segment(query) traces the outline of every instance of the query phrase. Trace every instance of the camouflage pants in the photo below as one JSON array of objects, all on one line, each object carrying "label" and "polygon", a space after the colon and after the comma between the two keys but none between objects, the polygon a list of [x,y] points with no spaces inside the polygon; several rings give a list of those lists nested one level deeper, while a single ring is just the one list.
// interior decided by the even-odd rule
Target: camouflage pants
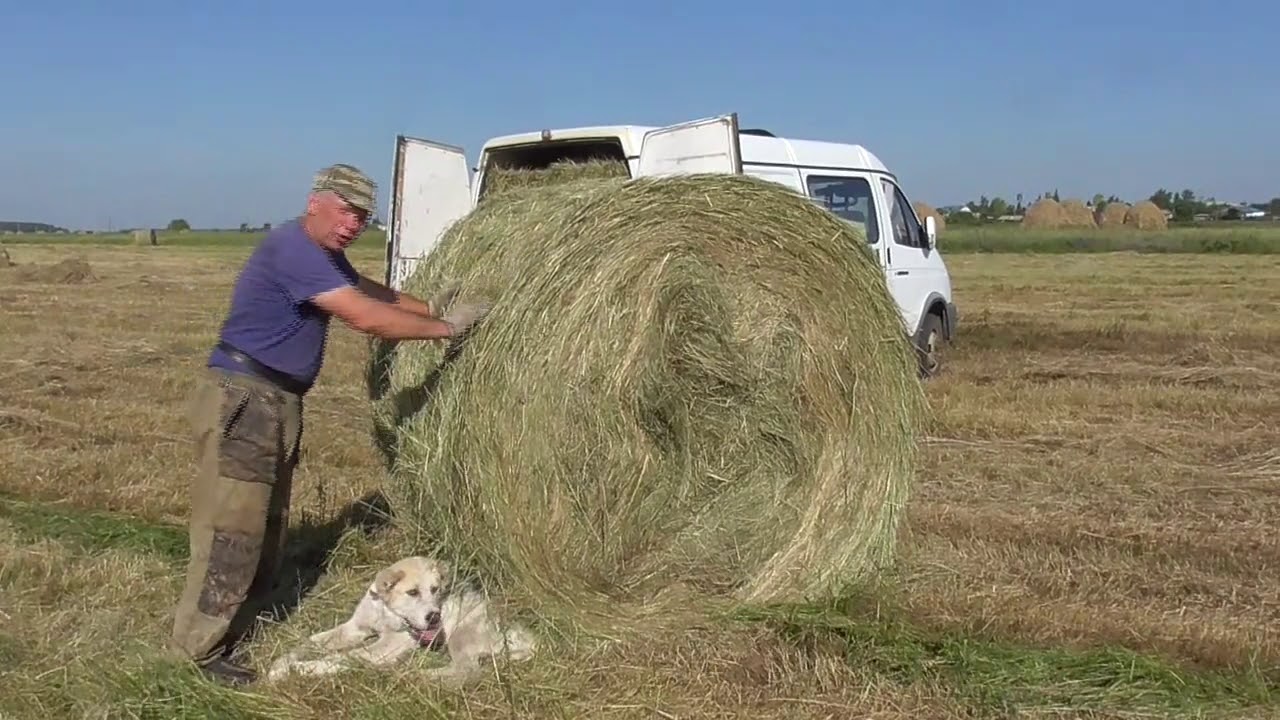
[{"label": "camouflage pants", "polygon": [[210,369],[191,400],[190,410],[199,467],[191,486],[190,553],[186,585],[175,612],[171,649],[182,657],[202,663],[221,654],[247,629],[257,611],[256,604],[270,592],[283,556],[292,481],[302,434],[302,397],[284,392],[255,378]]}]

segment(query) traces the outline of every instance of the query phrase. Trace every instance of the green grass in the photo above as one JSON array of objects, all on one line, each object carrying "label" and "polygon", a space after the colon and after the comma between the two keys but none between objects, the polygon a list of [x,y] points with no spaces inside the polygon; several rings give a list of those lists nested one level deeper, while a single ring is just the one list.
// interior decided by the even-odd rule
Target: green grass
[{"label": "green grass", "polygon": [[[953,225],[944,230],[939,239],[943,254],[1003,253],[1055,254],[1121,252],[1194,254],[1280,254],[1280,222],[1222,222],[1211,225],[1175,225],[1164,231],[1143,232],[1125,229],[1085,230],[1029,230],[1013,224],[990,224],[979,226]],[[185,233],[158,232],[158,242],[161,246],[226,248],[251,247],[265,235],[260,231],[245,233],[235,231],[193,231]],[[53,245],[118,246],[134,244],[133,235],[99,233],[90,235],[13,234],[0,236],[0,245]],[[384,231],[369,230],[358,240],[359,246],[381,248],[386,240]]]},{"label": "green grass", "polygon": [[1242,672],[1184,668],[1157,657],[1116,648],[1075,649],[1061,646],[1041,647],[1027,644],[983,639],[979,634],[935,629],[914,624],[890,599],[897,591],[891,589],[885,594],[854,594],[830,607],[800,606],[739,613],[738,618],[774,627],[791,644],[818,652],[838,652],[850,666],[866,668],[902,686],[921,683],[947,687],[969,706],[1000,714],[1037,709],[1061,709],[1166,714],[1178,717],[1274,705],[1278,680],[1253,669]]},{"label": "green grass", "polygon": [[1123,252],[1197,254],[1280,254],[1280,223],[1266,222],[1223,223],[1212,226],[1171,226],[1168,230],[1146,232],[1124,229],[1031,230],[1016,225],[950,226],[940,234],[939,245],[944,254],[992,253],[1025,253],[1048,254]]},{"label": "green grass", "polygon": [[8,522],[19,535],[29,540],[52,539],[90,553],[119,549],[152,554],[168,560],[185,560],[188,555],[188,534],[186,528],[150,523],[119,514],[58,509],[45,504],[26,501],[0,494],[0,520]]}]

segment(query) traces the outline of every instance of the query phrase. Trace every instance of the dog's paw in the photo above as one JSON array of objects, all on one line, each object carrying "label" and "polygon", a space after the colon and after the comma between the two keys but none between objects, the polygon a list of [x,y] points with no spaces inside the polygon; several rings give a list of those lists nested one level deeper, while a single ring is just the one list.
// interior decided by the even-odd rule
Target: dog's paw
[{"label": "dog's paw", "polygon": [[294,657],[288,655],[279,658],[271,664],[267,674],[268,681],[277,681],[282,679],[287,676],[292,668]]}]

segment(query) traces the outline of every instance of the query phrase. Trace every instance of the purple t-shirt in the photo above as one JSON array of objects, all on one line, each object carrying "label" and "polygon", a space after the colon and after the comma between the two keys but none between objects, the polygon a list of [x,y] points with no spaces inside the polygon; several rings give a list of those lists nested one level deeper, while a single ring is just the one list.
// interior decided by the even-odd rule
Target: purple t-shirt
[{"label": "purple t-shirt", "polygon": [[[220,333],[220,339],[261,363],[293,377],[309,388],[314,383],[323,362],[330,316],[309,302],[315,295],[344,286],[357,284],[359,276],[344,254],[320,247],[306,235],[296,219],[271,230],[246,262],[234,286],[229,310]],[[234,370],[238,367],[216,346],[208,361],[208,366]]]}]

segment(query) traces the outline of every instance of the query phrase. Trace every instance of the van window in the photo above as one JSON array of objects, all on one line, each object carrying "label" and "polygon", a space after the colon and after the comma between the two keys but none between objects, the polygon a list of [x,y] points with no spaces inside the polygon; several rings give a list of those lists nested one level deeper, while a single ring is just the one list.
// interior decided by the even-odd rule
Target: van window
[{"label": "van window", "polygon": [[893,183],[886,179],[882,179],[882,188],[890,210],[891,228],[895,243],[908,247],[919,248],[924,248],[924,233],[912,209],[900,189]]},{"label": "van window", "polygon": [[864,231],[868,244],[873,245],[878,242],[878,222],[869,182],[865,178],[811,175],[806,180],[809,197],[839,217],[856,225]]}]

